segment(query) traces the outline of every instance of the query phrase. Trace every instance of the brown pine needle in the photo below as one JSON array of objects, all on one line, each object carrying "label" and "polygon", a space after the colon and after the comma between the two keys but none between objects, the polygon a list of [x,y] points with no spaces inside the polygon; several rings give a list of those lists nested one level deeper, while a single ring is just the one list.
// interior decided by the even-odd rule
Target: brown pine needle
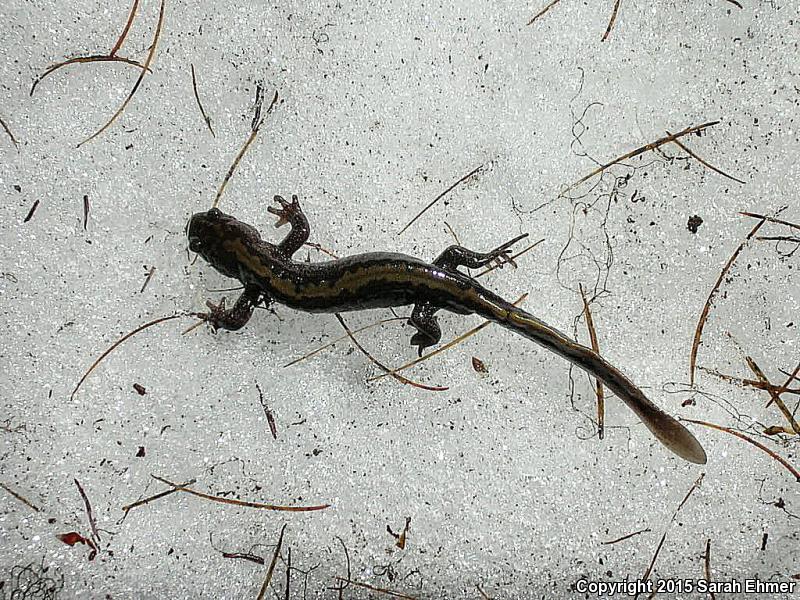
[{"label": "brown pine needle", "polygon": [[[581,283],[579,288],[584,307],[584,313],[592,349],[599,355],[599,345],[596,332],[593,321],[592,315]],[[598,436],[601,441],[604,437],[604,389],[600,379],[596,377],[595,381],[596,385],[597,411],[598,427]]]},{"label": "brown pine needle", "polygon": [[[528,246],[516,254],[509,257],[511,263],[531,250],[537,246],[546,240],[543,238]],[[500,267],[506,263],[496,263],[482,271],[474,276],[475,278],[479,278]]]},{"label": "brown pine needle", "polygon": [[139,68],[144,72],[148,72],[152,73],[151,69],[137,61],[122,57],[103,55],[92,55],[86,56],[75,57],[53,65],[47,68],[45,72],[38,78],[34,82],[30,91],[29,95],[33,96],[36,88],[45,78],[61,68],[74,64],[81,64],[95,62],[116,62],[125,64]]},{"label": "brown pine needle", "polygon": [[758,219],[765,220],[770,222],[787,226],[795,229],[800,230],[800,225],[790,222],[765,215],[749,212],[741,212],[738,214],[745,216]]},{"label": "brown pine needle", "polygon": [[217,207],[220,199],[229,181],[233,175],[241,160],[244,155],[257,136],[264,119],[272,110],[278,99],[278,92],[276,91],[271,103],[263,117],[254,120],[254,125],[251,129],[251,133],[238,153],[225,176],[221,185],[213,202],[212,207]]},{"label": "brown pine needle", "polygon": [[[672,141],[690,156],[707,168],[725,177],[741,184],[746,184],[746,182],[728,174],[716,167],[712,165],[695,153],[680,141],[676,139]],[[667,135],[671,135],[670,131],[666,131]]]},{"label": "brown pine needle", "polygon": [[640,530],[609,541],[601,542],[602,545],[612,545],[631,538],[638,535],[652,531],[649,527],[644,529]]},{"label": "brown pine needle", "polygon": [[129,32],[136,15],[137,9],[139,4],[139,0],[134,0],[128,19],[117,41],[111,50],[109,54],[111,57],[115,56],[116,52],[120,49]]},{"label": "brown pine needle", "polygon": [[364,583],[357,582],[347,578],[336,576],[335,579],[340,582],[357,586],[374,592],[379,593],[393,597],[408,600],[417,600],[417,598],[403,593],[377,587]]},{"label": "brown pine needle", "polygon": [[616,21],[619,8],[621,0],[615,0],[610,19],[604,34],[602,37],[601,41],[606,41]]},{"label": "brown pine needle", "polygon": [[122,509],[124,512],[123,521],[127,516],[128,512],[134,508],[145,505],[149,503],[177,492],[180,487],[184,487],[196,483],[195,478],[177,487],[172,488],[140,500],[134,502],[128,505],[123,506]]},{"label": "brown pine needle", "polygon": [[[710,554],[711,540],[709,537],[706,542],[706,546],[704,558],[704,570],[705,580],[708,582],[712,581],[711,576]],[[709,590],[709,595],[711,600],[716,600],[716,597],[713,591]]]},{"label": "brown pine needle", "polygon": [[165,8],[166,0],[161,0],[159,16],[152,44],[139,76],[128,96],[111,118],[100,129],[76,146],[80,147],[98,136],[111,126],[122,113],[130,102],[138,89],[147,72],[154,57],[158,44],[162,29],[165,13]]},{"label": "brown pine needle", "polygon": [[[769,387],[768,391],[771,397],[765,408],[767,408],[774,402],[786,418],[794,432],[800,434],[800,428],[792,413],[786,406],[780,396],[780,393],[775,390],[775,386],[771,383],[762,370],[752,357],[746,356],[746,361],[748,365],[760,382]],[[785,387],[791,382],[790,378],[783,387]],[[800,363],[797,367],[800,368]]]},{"label": "brown pine needle", "polygon": [[[407,369],[429,359],[438,354],[460,343],[471,336],[477,333],[492,323],[492,321],[484,321],[483,323],[455,338],[446,344],[422,356],[394,369],[388,370],[385,374],[368,378],[367,382],[377,381],[391,375],[394,376],[399,372]],[[517,307],[529,295],[525,293],[512,304]]]},{"label": "brown pine needle", "polygon": [[413,381],[397,374],[381,363],[362,347],[344,321],[340,314],[336,313],[335,315],[355,346],[374,364],[384,371],[387,376],[391,376],[398,381],[405,384],[430,391],[446,391],[449,387],[435,386],[430,386]]},{"label": "brown pine needle", "polygon": [[175,314],[158,318],[138,327],[132,331],[126,334],[118,340],[95,360],[80,380],[70,395],[70,399],[73,399],[75,395],[83,383],[105,357],[107,356],[121,344],[128,339],[143,330],[163,322],[183,317],[188,315],[182,314]]},{"label": "brown pine needle", "polygon": [[[338,343],[349,338],[349,337],[345,332],[345,334],[326,344],[310,352],[283,365],[284,368],[291,366],[309,358],[325,350],[334,346]],[[359,333],[364,331],[387,323],[399,321],[405,321],[407,317],[394,317],[380,320],[352,331],[353,334]]]},{"label": "brown pine needle", "polygon": [[210,118],[205,111],[200,99],[198,91],[195,70],[193,64],[190,63],[193,90],[197,105],[208,129],[214,138],[215,134],[212,127]]},{"label": "brown pine needle", "polygon": [[245,501],[216,496],[197,491],[184,485],[174,483],[158,476],[152,475],[154,479],[173,487],[175,492],[183,492],[209,501],[248,508],[252,508],[275,511],[292,512],[307,512],[323,510],[332,506],[329,504],[306,506],[285,506],[249,501]]},{"label": "brown pine needle", "polygon": [[641,579],[642,582],[646,582],[649,578],[658,556],[662,548],[671,525],[675,520],[679,512],[689,499],[693,493],[701,484],[704,478],[705,473],[703,473],[697,479],[687,493],[683,500],[673,514],[662,536],[650,563],[647,569]]},{"label": "brown pine needle", "polygon": [[21,495],[13,490],[8,486],[0,481],[0,487],[3,489],[13,497],[23,504],[27,506],[36,512],[40,512],[40,509],[31,502]]},{"label": "brown pine needle", "polygon": [[552,1],[548,4],[538,13],[527,23],[528,26],[532,25],[535,21],[541,17],[550,10],[553,6],[557,4],[561,0],[550,0]]},{"label": "brown pine needle", "polygon": [[698,132],[720,123],[720,121],[712,121],[697,126],[689,127],[676,134],[661,138],[655,141],[623,155],[607,163],[600,166],[568,187],[562,194],[562,195],[574,189],[586,181],[603,172],[612,166],[624,161],[660,147],[665,144],[672,142],[676,139]]},{"label": "brown pine needle", "polygon": [[263,600],[265,597],[270,584],[282,545],[285,530],[287,525],[285,523],[281,529],[277,544],[265,578],[256,600]]},{"label": "brown pine needle", "polygon": [[708,296],[698,320],[690,352],[689,366],[690,372],[690,386],[694,386],[695,373],[697,356],[703,330],[711,308],[713,300],[718,291],[720,286],[736,259],[747,244],[756,234],[766,221],[762,218],[753,229],[748,234],[732,255],[723,268]]},{"label": "brown pine needle", "polygon": [[800,472],[784,459],[773,451],[757,441],[737,431],[727,427],[706,422],[684,418],[680,418],[679,420],[704,426],[731,434],[755,446],[780,463],[800,482]]},{"label": "brown pine needle", "polygon": [[435,198],[424,208],[404,227],[399,231],[397,235],[401,235],[403,233],[427,211],[437,203],[442,198],[460,184],[468,179],[483,169],[486,165],[480,165],[458,180]]},{"label": "brown pine needle", "polygon": [[6,123],[0,117],[0,125],[6,133],[14,145],[17,150],[19,149],[19,144],[17,140]]}]

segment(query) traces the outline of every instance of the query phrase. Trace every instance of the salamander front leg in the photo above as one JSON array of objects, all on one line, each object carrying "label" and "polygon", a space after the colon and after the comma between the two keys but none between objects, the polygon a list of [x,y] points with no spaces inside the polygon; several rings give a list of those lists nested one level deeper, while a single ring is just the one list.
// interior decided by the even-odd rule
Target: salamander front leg
[{"label": "salamander front leg", "polygon": [[417,333],[414,334],[411,339],[411,345],[418,346],[418,355],[422,356],[423,349],[436,344],[440,341],[442,336],[440,327],[437,318],[433,315],[440,309],[427,302],[420,304],[416,304],[409,319],[408,323],[417,329]]},{"label": "salamander front leg", "polygon": [[284,239],[278,246],[279,251],[289,258],[298,250],[299,250],[308,239],[310,234],[310,228],[307,220],[300,207],[297,195],[293,195],[291,204],[282,197],[277,194],[273,199],[280,207],[269,206],[267,210],[271,213],[279,217],[274,226],[280,227],[288,223],[292,227],[290,231]]},{"label": "salamander front leg", "polygon": [[241,329],[250,319],[255,306],[260,302],[268,299],[258,287],[248,286],[230,309],[225,309],[225,298],[222,298],[217,306],[208,300],[206,305],[210,308],[210,313],[198,313],[197,316],[209,323],[215,333],[218,329],[235,330]]},{"label": "salamander front leg", "polygon": [[457,245],[450,246],[437,257],[432,263],[447,270],[456,270],[460,265],[469,268],[477,268],[485,266],[497,259],[506,262],[511,262],[509,256],[511,252],[510,247],[520,240],[525,238],[529,234],[523,234],[486,253],[479,253]]}]

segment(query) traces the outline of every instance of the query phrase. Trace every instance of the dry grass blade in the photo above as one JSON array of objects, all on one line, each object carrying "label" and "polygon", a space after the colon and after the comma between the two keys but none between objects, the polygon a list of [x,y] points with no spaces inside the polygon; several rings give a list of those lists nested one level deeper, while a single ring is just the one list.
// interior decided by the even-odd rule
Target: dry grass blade
[{"label": "dry grass blade", "polygon": [[91,530],[93,539],[98,544],[101,540],[97,527],[95,519],[90,502],[83,488],[77,479],[73,478],[76,485],[83,500]]},{"label": "dry grass blade", "polygon": [[272,558],[265,578],[256,600],[263,600],[265,597],[270,584],[281,549],[285,531],[287,525],[285,523],[281,529],[277,544]]},{"label": "dry grass blade", "polygon": [[8,126],[2,118],[0,118],[0,126],[6,133],[14,145],[17,150],[19,149],[19,144],[17,140],[13,134]]},{"label": "dry grass blade", "polygon": [[215,134],[212,127],[210,118],[205,111],[200,99],[198,91],[195,70],[193,64],[190,63],[190,67],[192,79],[192,83],[194,95],[197,104],[201,114],[208,129],[214,138]]},{"label": "dry grass blade", "polygon": [[692,344],[690,351],[689,365],[690,373],[690,386],[694,385],[697,355],[702,335],[703,330],[709,314],[713,300],[719,289],[721,284],[734,262],[747,244],[756,234],[766,221],[762,218],[741,243],[726,263],[719,275],[707,298],[697,323]]},{"label": "dry grass blade", "polygon": [[606,41],[606,40],[610,34],[613,27],[616,21],[621,0],[615,0],[610,19],[604,34],[602,37],[601,41]]},{"label": "dry grass blade", "polygon": [[330,504],[315,505],[309,506],[287,506],[249,501],[245,501],[216,496],[197,491],[193,489],[180,484],[176,484],[158,476],[152,475],[154,479],[173,487],[174,491],[179,492],[183,492],[209,501],[248,508],[287,512],[307,512],[323,510],[330,507]]},{"label": "dry grass blade", "polygon": [[485,165],[480,165],[458,180],[435,198],[413,218],[411,220],[408,224],[399,231],[397,235],[401,235],[403,233],[427,211],[437,203],[442,198],[460,184],[479,172],[483,169]]},{"label": "dry grass blade", "polygon": [[533,23],[549,11],[552,7],[556,5],[561,0],[551,0],[551,2],[549,3],[526,24],[529,26],[533,24]]},{"label": "dry grass blade", "polygon": [[[768,407],[774,402],[786,418],[794,432],[800,434],[800,428],[792,413],[786,406],[780,396],[780,392],[776,391],[775,388],[752,357],[747,356],[746,361],[749,367],[760,381],[767,386],[769,386],[768,391],[771,397],[770,402],[765,406]],[[785,387],[791,382],[790,378],[783,387]],[[800,363],[797,367],[800,368]]]},{"label": "dry grass blade", "polygon": [[175,314],[169,316],[157,318],[141,326],[126,334],[117,341],[97,358],[85,373],[76,386],[70,396],[72,400],[83,383],[99,364],[102,360],[121,344],[125,341],[143,330],[160,323],[186,316],[185,314]]},{"label": "dry grass blade", "polygon": [[408,600],[417,600],[416,596],[411,596],[403,593],[377,587],[364,583],[362,583],[341,577],[337,576],[334,578],[340,582],[353,585],[378,593],[397,598]]},{"label": "dry grass blade", "polygon": [[357,340],[340,315],[337,313],[335,315],[355,346],[374,364],[384,371],[387,376],[391,376],[398,381],[404,384],[411,385],[418,388],[430,391],[446,391],[449,387],[434,386],[430,386],[413,381],[397,374],[381,363],[365,350]]},{"label": "dry grass blade", "polygon": [[727,427],[697,420],[682,418],[679,420],[700,425],[730,434],[743,440],[758,448],[780,463],[800,482],[800,472],[784,459],[773,451],[757,441],[737,431]]},{"label": "dry grass blade", "polygon": [[136,67],[140,69],[144,72],[153,72],[148,67],[137,61],[122,57],[103,55],[91,55],[87,56],[75,57],[50,66],[45,71],[40,77],[36,79],[32,85],[29,95],[33,96],[36,88],[47,76],[64,67],[75,64],[81,64],[95,62],[114,62],[121,63]]},{"label": "dry grass blade", "polygon": [[[245,153],[256,138],[265,117],[270,113],[277,102],[278,98],[278,93],[276,90],[273,99],[264,116],[259,119],[254,119],[254,125],[251,129],[251,132],[244,144],[235,158],[224,178],[222,183],[213,202],[212,207],[217,207],[220,199],[229,181],[233,175]],[[260,111],[260,105],[256,109]]]},{"label": "dry grass blade", "polygon": [[[680,141],[676,139],[672,141],[690,156],[707,168],[725,177],[741,184],[746,184],[746,182],[728,174],[716,167],[712,165],[695,153]],[[670,131],[666,131],[667,135],[671,135]]]},{"label": "dry grass blade", "polygon": [[130,30],[136,15],[139,4],[139,0],[134,0],[126,23],[117,41],[112,48],[109,55],[113,57],[123,44]]},{"label": "dry grass blade", "polygon": [[162,29],[165,13],[166,0],[161,0],[159,16],[154,36],[150,50],[146,58],[141,71],[131,91],[123,103],[107,122],[99,130],[77,145],[80,147],[98,136],[111,126],[122,113],[130,102],[138,89],[147,72],[156,52]]},{"label": "dry grass blade", "polygon": [[787,221],[775,218],[770,216],[749,212],[740,212],[739,214],[749,217],[767,221],[778,224],[784,225],[795,229],[800,230],[800,225]]},{"label": "dry grass blade", "polygon": [[[578,284],[584,308],[584,313],[589,334],[592,349],[599,354],[599,345],[590,308],[583,289],[582,284]],[[604,398],[604,389],[600,378],[595,378],[596,388],[597,407],[598,429],[598,436],[601,441],[604,437],[604,409],[605,405]]]},{"label": "dry grass blade", "polygon": [[[321,352],[350,337],[346,332],[345,334],[326,344],[282,366],[284,367],[288,367],[307,359]],[[353,334],[359,333],[387,323],[401,321],[405,321],[407,317],[394,317],[392,318],[383,319],[374,323],[367,325],[352,331]]]},{"label": "dry grass blade", "polygon": [[612,166],[631,158],[635,157],[646,152],[651,151],[684,136],[699,132],[710,127],[720,123],[720,121],[712,121],[697,126],[689,127],[676,134],[667,136],[625,154],[611,161],[600,166],[568,187],[562,194],[562,195],[574,189],[586,181],[603,172]]},{"label": "dry grass blade", "polygon": [[[473,335],[477,333],[492,323],[492,321],[484,321],[483,323],[457,337],[446,344],[422,356],[394,369],[388,370],[387,373],[367,379],[368,382],[376,381],[384,378],[388,376],[394,376],[399,372],[405,370],[431,358],[436,355],[447,350],[463,341]],[[525,293],[512,304],[517,307],[529,294]]]},{"label": "dry grass blade", "polygon": [[0,481],[0,487],[3,489],[13,497],[23,504],[27,506],[36,512],[40,512],[40,509],[31,502],[21,495],[13,490],[8,486]]},{"label": "dry grass blade", "polygon": [[[673,514],[660,540],[655,552],[649,565],[641,579],[642,582],[646,582],[649,578],[656,561],[665,541],[668,532],[670,527],[675,520],[679,512],[689,499],[693,493],[701,484],[704,478],[705,473],[702,473],[693,484],[682,501]],[[636,597],[638,598],[638,593]]]},{"label": "dry grass blade", "polygon": [[[711,540],[709,537],[706,542],[706,546],[704,558],[704,573],[706,581],[712,581],[711,576],[710,554]],[[717,600],[714,592],[710,590],[709,595],[711,600]]]}]

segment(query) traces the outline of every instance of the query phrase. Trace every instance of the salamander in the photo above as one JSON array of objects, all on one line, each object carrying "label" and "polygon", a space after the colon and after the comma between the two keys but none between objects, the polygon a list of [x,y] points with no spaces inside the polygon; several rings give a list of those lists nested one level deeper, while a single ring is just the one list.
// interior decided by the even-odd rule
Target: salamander
[{"label": "salamander", "polygon": [[461,315],[476,314],[532,341],[559,355],[601,381],[635,413],[659,441],[675,454],[692,463],[705,464],[706,455],[700,443],[688,429],[653,403],[630,379],[596,352],[494,293],[463,272],[458,267],[478,268],[498,259],[508,258],[510,247],[524,236],[516,238],[488,252],[479,253],[457,245],[448,247],[431,263],[400,253],[381,252],[361,254],[319,263],[298,262],[292,258],[308,239],[311,228],[295,195],[291,202],[275,195],[275,205],[270,205],[267,210],[278,217],[277,227],[290,224],[290,231],[279,244],[273,244],[262,239],[257,229],[215,208],[192,215],[187,226],[189,247],[223,275],[239,280],[245,288],[232,307],[226,309],[224,297],[218,305],[208,302],[210,312],[199,314],[215,329],[238,330],[250,320],[255,306],[276,302],[301,311],[325,313],[414,305],[409,322],[416,330],[410,341],[420,352],[440,341],[442,334],[435,313],[444,310]]}]

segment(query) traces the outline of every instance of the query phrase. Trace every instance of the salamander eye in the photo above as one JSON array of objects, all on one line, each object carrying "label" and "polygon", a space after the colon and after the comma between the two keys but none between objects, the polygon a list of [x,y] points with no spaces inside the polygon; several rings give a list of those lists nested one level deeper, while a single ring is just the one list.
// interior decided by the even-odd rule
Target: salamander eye
[{"label": "salamander eye", "polygon": [[213,219],[218,219],[222,214],[220,210],[216,208],[211,208],[207,213],[208,217],[212,218]]},{"label": "salamander eye", "polygon": [[203,246],[202,242],[196,238],[189,241],[189,249],[193,252],[198,253],[202,250]]}]

